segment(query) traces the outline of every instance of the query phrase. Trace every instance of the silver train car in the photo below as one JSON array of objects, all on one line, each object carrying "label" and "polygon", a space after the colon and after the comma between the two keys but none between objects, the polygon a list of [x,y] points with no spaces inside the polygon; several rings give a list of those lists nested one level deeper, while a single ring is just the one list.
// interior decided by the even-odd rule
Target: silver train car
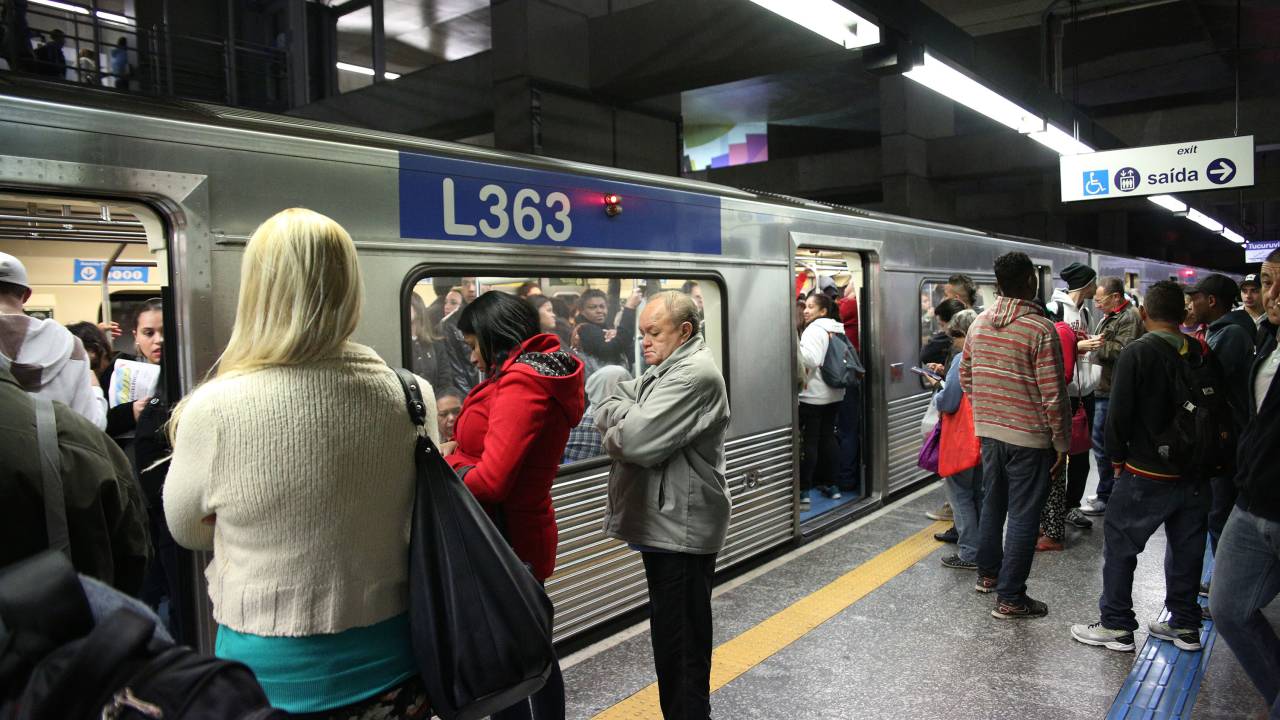
[{"label": "silver train car", "polygon": [[[733,511],[728,544],[718,559],[721,572],[829,530],[932,478],[915,464],[929,394],[911,372],[948,275],[961,271],[974,277],[987,304],[994,298],[993,259],[1014,248],[1027,252],[1040,267],[1046,292],[1063,266],[1076,261],[1124,278],[1135,293],[1163,278],[1193,279],[1200,270],[688,181],[187,102],[163,102],[29,81],[0,80],[0,249],[27,259],[36,291],[29,309],[67,322],[119,318],[130,297],[164,296],[167,332],[166,379],[175,392],[186,392],[206,375],[227,340],[233,322],[243,246],[259,222],[285,207],[306,206],[337,219],[357,241],[366,288],[363,318],[354,339],[371,346],[391,364],[409,364],[412,295],[433,300],[438,278],[466,278],[472,291],[537,279],[546,292],[571,296],[591,287],[699,284],[703,296],[707,338],[728,380],[732,412],[726,450]],[[801,513],[797,487],[796,296],[824,275],[853,286],[860,303],[860,337],[865,366],[856,497],[822,512]],[[639,556],[601,533],[608,463],[599,457],[562,465],[553,492],[560,534],[557,572],[546,585],[556,607],[556,637],[567,641],[642,606],[647,594]],[[190,587],[200,646],[211,650],[214,627],[198,568]]]}]

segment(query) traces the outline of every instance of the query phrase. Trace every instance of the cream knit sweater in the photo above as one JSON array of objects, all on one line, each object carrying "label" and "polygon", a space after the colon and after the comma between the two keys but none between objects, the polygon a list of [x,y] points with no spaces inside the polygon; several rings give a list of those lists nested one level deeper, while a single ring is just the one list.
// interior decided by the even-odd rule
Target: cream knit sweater
[{"label": "cream knit sweater", "polygon": [[[272,368],[210,382],[195,391],[182,415],[164,491],[164,509],[170,530],[180,545],[214,551],[206,576],[216,622],[237,631],[264,636],[301,636],[333,633],[382,621],[407,610],[407,547],[415,477],[413,453],[415,430],[408,416],[401,387],[392,370],[369,348],[349,342],[340,356],[301,366]],[[428,383],[419,379],[427,403],[428,432],[438,443],[434,395]],[[216,513],[213,527],[201,520]]]}]

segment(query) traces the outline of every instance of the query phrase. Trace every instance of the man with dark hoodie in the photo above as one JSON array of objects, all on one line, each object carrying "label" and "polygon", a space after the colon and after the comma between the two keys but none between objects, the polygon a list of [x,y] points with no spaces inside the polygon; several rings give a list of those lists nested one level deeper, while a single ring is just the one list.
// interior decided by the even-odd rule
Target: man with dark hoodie
[{"label": "man with dark hoodie", "polygon": [[971,400],[976,434],[981,440],[982,470],[986,487],[980,522],[977,592],[998,592],[998,604],[991,614],[1000,620],[1045,617],[1048,605],[1027,596],[1026,585],[1036,545],[1041,512],[1048,497],[1051,479],[1065,459],[1070,437],[1070,415],[1060,340],[1053,323],[1036,302],[1038,279],[1035,266],[1025,253],[1013,251],[997,258],[994,267],[999,294],[996,304],[981,314],[969,329],[960,368],[961,385]]}]

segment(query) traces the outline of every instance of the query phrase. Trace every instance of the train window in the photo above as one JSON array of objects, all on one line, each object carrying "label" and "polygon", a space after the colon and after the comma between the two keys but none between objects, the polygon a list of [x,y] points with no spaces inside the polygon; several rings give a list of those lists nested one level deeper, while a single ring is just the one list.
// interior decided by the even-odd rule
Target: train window
[{"label": "train window", "polygon": [[662,290],[681,290],[690,294],[701,310],[703,335],[718,365],[723,369],[723,290],[716,281],[704,278],[646,278],[508,275],[471,277],[437,276],[417,279],[403,312],[408,330],[406,366],[433,385],[440,409],[442,438],[451,429],[448,413],[482,378],[469,362],[470,351],[456,325],[461,310],[478,296],[495,290],[527,299],[538,312],[543,331],[557,335],[562,346],[583,361],[587,374],[587,413],[579,427],[582,432],[573,434],[563,460],[565,464],[603,457],[599,437],[592,424],[591,404],[607,397],[617,382],[639,376],[645,370],[635,321],[648,297]]},{"label": "train window", "polygon": [[[922,346],[932,335],[941,331],[942,327],[934,313],[934,309],[945,300],[955,297],[963,302],[968,302],[967,298],[959,297],[959,288],[949,285],[945,279],[927,280],[920,283],[920,305],[921,309],[920,336]],[[994,305],[998,294],[994,283],[986,280],[975,280],[977,298],[973,298],[973,307],[980,312],[984,308]]]}]

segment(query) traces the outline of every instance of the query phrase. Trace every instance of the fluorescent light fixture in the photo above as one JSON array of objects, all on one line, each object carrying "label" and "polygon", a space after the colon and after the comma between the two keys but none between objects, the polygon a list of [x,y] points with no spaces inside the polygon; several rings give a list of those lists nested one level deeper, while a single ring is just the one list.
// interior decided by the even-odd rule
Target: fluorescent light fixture
[{"label": "fluorescent light fixture", "polygon": [[[346,71],[368,76],[373,77],[375,73],[373,69],[366,67],[343,62],[337,62],[336,67],[340,70]],[[389,72],[384,72],[384,78],[391,80],[399,79],[401,75],[397,73]]]},{"label": "fluorescent light fixture", "polygon": [[1188,208],[1186,204],[1169,195],[1157,195],[1153,196],[1149,196],[1148,200],[1174,213],[1186,213]]},{"label": "fluorescent light fixture", "polygon": [[925,51],[923,62],[903,75],[945,96],[1010,128],[1020,132],[1033,132],[1045,128],[1044,120],[1032,112],[1007,99]]},{"label": "fluorescent light fixture", "polygon": [[97,18],[105,21],[121,25],[132,26],[136,24],[135,20],[126,16],[101,10],[94,11]]},{"label": "fluorescent light fixture", "polygon": [[1193,208],[1188,210],[1187,219],[1190,220],[1215,233],[1221,233],[1224,229],[1222,224],[1210,217]]},{"label": "fluorescent light fixture", "polygon": [[880,32],[878,26],[833,0],[751,0],[756,4],[816,33],[847,49],[851,49],[880,43]]},{"label": "fluorescent light fixture", "polygon": [[88,15],[89,10],[81,6],[69,3],[61,2],[54,0],[29,0],[30,4],[39,5],[77,14]]},{"label": "fluorescent light fixture", "polygon": [[1225,238],[1237,244],[1245,244],[1245,238],[1238,233],[1230,229],[1224,228],[1220,234]]},{"label": "fluorescent light fixture", "polygon": [[1050,124],[1043,131],[1030,133],[1030,138],[1061,155],[1074,155],[1092,153],[1094,149],[1071,135],[1055,126]]}]

